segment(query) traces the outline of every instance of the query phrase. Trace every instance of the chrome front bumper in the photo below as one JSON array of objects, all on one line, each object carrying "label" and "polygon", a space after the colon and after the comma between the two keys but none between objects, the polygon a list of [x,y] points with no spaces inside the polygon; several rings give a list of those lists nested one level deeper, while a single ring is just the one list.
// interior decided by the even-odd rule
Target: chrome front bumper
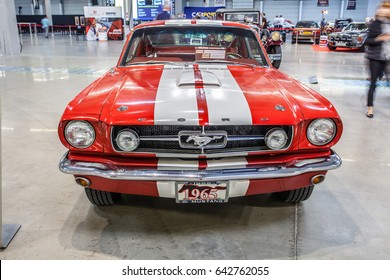
[{"label": "chrome front bumper", "polygon": [[63,156],[59,164],[59,168],[63,173],[72,174],[80,176],[96,176],[116,180],[130,180],[153,181],[207,181],[230,180],[265,179],[275,178],[279,178],[297,176],[305,173],[326,171],[338,168],[343,163],[341,159],[335,152],[331,151],[331,156],[295,161],[293,165],[285,166],[280,166],[276,165],[257,168],[241,168],[233,169],[207,170],[170,170],[148,169],[135,169],[118,167],[118,168],[98,163],[72,161],[67,158],[68,152]]},{"label": "chrome front bumper", "polygon": [[[360,48],[365,43],[363,42],[353,42],[349,41],[345,42],[343,41],[334,41],[328,40],[328,44],[333,47],[350,48]],[[339,44],[338,43],[340,42],[345,43],[345,45]]]}]

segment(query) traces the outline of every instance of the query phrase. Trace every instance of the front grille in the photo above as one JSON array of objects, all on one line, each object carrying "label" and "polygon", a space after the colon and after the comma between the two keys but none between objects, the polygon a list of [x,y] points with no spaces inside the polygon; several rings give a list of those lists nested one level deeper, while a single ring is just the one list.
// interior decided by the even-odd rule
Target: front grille
[{"label": "front grille", "polygon": [[[111,142],[115,151],[122,153],[115,140],[118,133],[124,129],[131,129],[137,132],[140,137],[140,143],[137,149],[132,152],[155,153],[184,154],[191,155],[214,154],[259,151],[265,151],[269,150],[265,143],[265,135],[271,129],[277,127],[282,128],[287,134],[289,140],[283,149],[288,148],[292,140],[293,130],[292,126],[265,126],[257,125],[251,126],[247,125],[215,126],[191,126],[169,125],[157,125],[155,126],[113,126],[111,132]],[[180,145],[179,137],[179,133],[184,131],[188,135],[193,131],[195,135],[201,132],[212,135],[214,133],[219,135],[222,131],[227,138],[225,147],[213,148],[213,144],[221,144],[222,140],[216,140],[212,143],[203,147],[182,147],[187,145],[185,142],[187,136],[181,136],[182,145]]]}]

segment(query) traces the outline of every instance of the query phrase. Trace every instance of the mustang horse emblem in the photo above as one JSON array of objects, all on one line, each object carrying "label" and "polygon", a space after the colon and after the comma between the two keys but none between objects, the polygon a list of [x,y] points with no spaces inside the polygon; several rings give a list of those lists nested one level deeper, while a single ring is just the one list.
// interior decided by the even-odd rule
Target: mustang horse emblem
[{"label": "mustang horse emblem", "polygon": [[194,144],[198,146],[199,147],[203,147],[210,143],[211,141],[220,139],[224,136],[215,136],[211,137],[205,136],[195,135],[191,135],[187,138],[186,142],[194,141]]}]

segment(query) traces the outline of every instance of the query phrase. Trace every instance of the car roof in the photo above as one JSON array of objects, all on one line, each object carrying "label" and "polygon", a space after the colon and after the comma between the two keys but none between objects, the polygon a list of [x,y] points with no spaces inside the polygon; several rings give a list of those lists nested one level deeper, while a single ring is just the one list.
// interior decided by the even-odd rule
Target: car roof
[{"label": "car roof", "polygon": [[190,26],[194,25],[205,26],[215,27],[219,26],[224,27],[234,27],[247,29],[251,29],[251,27],[245,24],[237,22],[224,21],[216,20],[203,20],[187,19],[189,20],[181,19],[176,19],[174,20],[165,20],[167,21],[161,20],[148,22],[137,25],[134,29],[135,30],[142,28],[152,27],[175,26]]}]

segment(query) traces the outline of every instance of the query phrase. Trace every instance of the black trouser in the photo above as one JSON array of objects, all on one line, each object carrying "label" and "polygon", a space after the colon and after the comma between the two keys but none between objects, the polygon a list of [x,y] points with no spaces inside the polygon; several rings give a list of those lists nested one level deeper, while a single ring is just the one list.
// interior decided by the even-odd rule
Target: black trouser
[{"label": "black trouser", "polygon": [[381,73],[385,72],[387,63],[387,61],[383,60],[377,60],[369,59],[370,77],[370,87],[368,92],[367,101],[367,106],[373,106],[374,94],[376,87],[376,83]]}]

